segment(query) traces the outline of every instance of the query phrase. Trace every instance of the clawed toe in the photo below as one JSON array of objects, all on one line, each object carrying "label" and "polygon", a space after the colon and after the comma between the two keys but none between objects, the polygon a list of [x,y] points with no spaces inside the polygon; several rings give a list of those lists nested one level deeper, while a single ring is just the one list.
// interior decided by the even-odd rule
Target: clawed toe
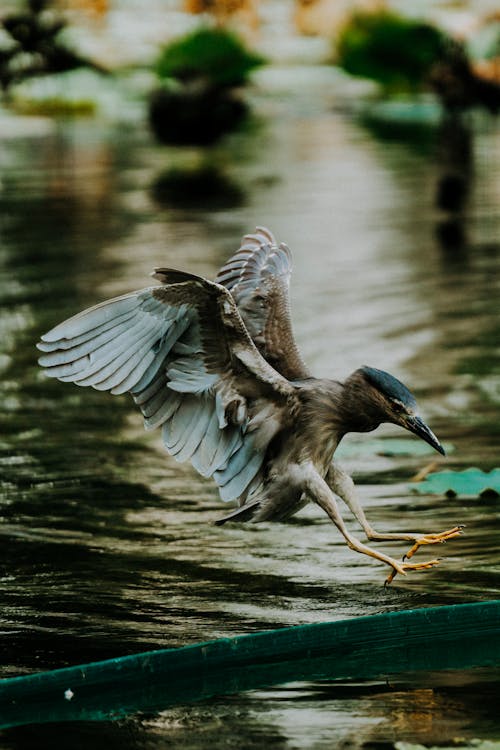
[{"label": "clawed toe", "polygon": [[434,567],[440,563],[440,558],[435,559],[418,563],[403,563],[394,565],[391,572],[384,583],[384,588],[391,584],[397,574],[407,575],[407,571],[418,570],[425,570]]},{"label": "clawed toe", "polygon": [[407,562],[418,550],[421,546],[442,543],[444,543],[451,539],[461,535],[465,526],[461,524],[440,533],[426,534],[421,537],[415,539],[413,546],[410,549],[403,557],[403,563],[392,563],[392,569],[384,584],[385,587],[391,584],[397,574],[406,575],[408,571],[417,570],[424,570],[435,566],[439,564],[440,558],[418,563],[411,563]]},{"label": "clawed toe", "polygon": [[421,546],[431,544],[444,543],[449,540],[462,534],[465,527],[466,526],[462,524],[440,533],[423,535],[421,538],[415,540],[414,544],[410,549],[403,557],[403,561],[411,558],[418,550]]}]

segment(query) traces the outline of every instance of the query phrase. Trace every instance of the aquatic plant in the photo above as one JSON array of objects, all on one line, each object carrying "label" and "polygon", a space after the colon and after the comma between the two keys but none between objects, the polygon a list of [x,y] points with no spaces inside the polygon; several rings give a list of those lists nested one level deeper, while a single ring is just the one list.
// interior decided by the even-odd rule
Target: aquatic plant
[{"label": "aquatic plant", "polygon": [[201,28],[173,41],[163,49],[156,64],[156,71],[160,79],[175,79],[186,83],[198,79],[204,80],[212,86],[228,88],[244,85],[247,81],[251,71],[265,62],[264,58],[256,53],[248,50],[234,33],[220,28]]},{"label": "aquatic plant", "polygon": [[434,91],[445,111],[458,114],[463,110],[474,107],[480,107],[494,114],[500,112],[500,82],[474,65],[464,43],[453,38],[431,24],[406,18],[384,8],[373,12],[355,11],[339,34],[336,51],[336,63],[350,74],[374,80],[390,93],[411,92],[427,89]]},{"label": "aquatic plant", "polygon": [[251,70],[264,63],[264,59],[258,54],[248,51],[235,34],[220,28],[201,28],[171,43],[162,50],[155,67],[162,86],[151,95],[149,107],[149,120],[153,131],[160,142],[172,145],[193,145],[208,146],[236,128],[246,116],[248,108],[236,88],[243,86],[247,81]]},{"label": "aquatic plant", "polygon": [[405,18],[392,11],[379,10],[375,12],[355,11],[341,31],[336,45],[336,61],[338,65],[351,74],[375,80],[387,89],[396,90],[414,90],[423,86],[434,63],[443,56],[447,40],[446,35],[430,24]]}]

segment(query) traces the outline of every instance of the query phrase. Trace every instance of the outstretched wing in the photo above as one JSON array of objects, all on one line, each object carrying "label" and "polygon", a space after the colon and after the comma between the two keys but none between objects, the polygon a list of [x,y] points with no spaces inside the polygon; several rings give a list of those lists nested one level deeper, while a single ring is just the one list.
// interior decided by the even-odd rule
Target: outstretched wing
[{"label": "outstretched wing", "polygon": [[245,236],[239,249],[218,272],[216,282],[226,287],[231,293],[237,305],[241,316],[254,342],[265,359],[271,364],[274,369],[290,380],[309,378],[311,374],[303,360],[294,338],[291,322],[289,288],[292,266],[291,253],[288,247],[283,243],[278,246],[272,233],[265,228],[257,227],[256,233]]},{"label": "outstretched wing", "polygon": [[164,446],[179,461],[189,460],[202,475],[215,477],[223,500],[233,500],[242,496],[259,474],[269,442],[292,416],[296,390],[264,360],[249,337],[230,293],[223,287],[196,276],[158,268],[155,275],[165,285],[145,289],[104,302],[65,321],[44,335],[38,346],[44,353],[39,360],[49,376],[117,394],[130,392],[142,411],[147,429],[161,426]]}]

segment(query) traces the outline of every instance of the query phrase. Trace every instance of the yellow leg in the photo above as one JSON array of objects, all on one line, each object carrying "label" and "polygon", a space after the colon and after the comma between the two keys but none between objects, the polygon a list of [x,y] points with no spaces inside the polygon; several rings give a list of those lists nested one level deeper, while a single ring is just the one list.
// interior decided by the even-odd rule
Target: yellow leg
[{"label": "yellow leg", "polygon": [[336,494],[341,497],[356,518],[370,541],[402,541],[409,542],[413,545],[407,554],[403,556],[403,561],[412,557],[423,544],[430,544],[443,543],[452,538],[461,534],[464,526],[460,525],[438,534],[397,533],[375,531],[368,521],[357,496],[356,489],[351,477],[347,474],[336,464],[332,464],[326,478],[327,483]]},{"label": "yellow leg", "polygon": [[407,571],[414,570],[423,570],[428,569],[435,566],[439,564],[440,560],[438,558],[433,560],[427,561],[419,563],[403,563],[397,566],[393,566],[392,570],[387,578],[384,583],[384,587],[391,584],[395,577],[399,573],[405,576]]},{"label": "yellow leg", "polygon": [[[316,471],[314,466],[308,463],[304,465],[305,483],[305,490],[328,515],[344,537],[350,549],[369,556],[390,566],[391,572],[386,580],[385,585],[389,585],[397,574],[406,575],[407,571],[428,569],[437,565],[440,561],[436,559],[418,563],[410,563],[400,562],[391,557],[369,547],[350,534],[339,512],[334,496],[328,485]],[[405,538],[409,541],[417,539],[416,534]]]},{"label": "yellow leg", "polygon": [[403,560],[410,559],[418,550],[422,546],[431,544],[444,543],[449,540],[462,534],[463,532],[464,525],[460,525],[443,532],[432,534],[427,534],[415,540],[414,544],[407,553],[403,556]]}]

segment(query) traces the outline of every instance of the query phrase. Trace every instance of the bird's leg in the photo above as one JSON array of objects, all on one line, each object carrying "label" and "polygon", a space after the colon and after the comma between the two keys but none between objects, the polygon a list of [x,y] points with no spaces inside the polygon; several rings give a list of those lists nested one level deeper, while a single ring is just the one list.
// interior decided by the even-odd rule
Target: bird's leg
[{"label": "bird's leg", "polygon": [[431,544],[442,543],[461,534],[464,526],[460,525],[439,533],[426,534],[418,533],[396,533],[386,532],[382,533],[375,531],[368,521],[358,498],[355,486],[351,477],[336,464],[332,464],[328,472],[326,480],[331,489],[345,502],[359,523],[370,541],[406,541],[414,544],[402,560],[409,559],[416,553],[420,546]]},{"label": "bird's leg", "polygon": [[369,556],[390,566],[392,570],[385,583],[391,583],[397,573],[406,575],[407,571],[426,569],[438,564],[439,560],[435,559],[419,563],[413,563],[400,562],[378,551],[374,550],[361,542],[348,531],[340,513],[334,496],[329,486],[318,473],[310,462],[303,466],[305,475],[304,490],[309,497],[317,503],[328,515],[344,537],[350,549]]},{"label": "bird's leg", "polygon": [[449,539],[453,538],[462,534],[465,527],[466,526],[462,524],[443,532],[426,534],[422,535],[414,540],[414,544],[407,553],[403,556],[403,560],[410,559],[418,550],[422,546],[426,545],[446,542]]}]

